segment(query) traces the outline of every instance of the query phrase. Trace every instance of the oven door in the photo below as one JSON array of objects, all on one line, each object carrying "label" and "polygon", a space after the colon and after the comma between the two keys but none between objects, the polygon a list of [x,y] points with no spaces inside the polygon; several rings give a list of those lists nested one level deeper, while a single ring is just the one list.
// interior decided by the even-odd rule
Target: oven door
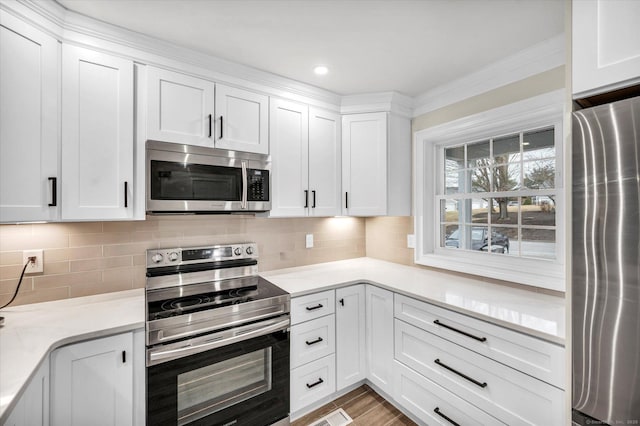
[{"label": "oven door", "polygon": [[[288,327],[268,334],[242,340],[234,339],[235,343],[219,346],[225,340],[214,337],[207,343],[205,335],[200,338],[203,347],[214,346],[200,353],[194,344],[184,351],[188,355],[147,366],[147,425],[257,425],[270,425],[289,416],[289,334]],[[167,349],[167,353],[180,353],[180,349]]]}]

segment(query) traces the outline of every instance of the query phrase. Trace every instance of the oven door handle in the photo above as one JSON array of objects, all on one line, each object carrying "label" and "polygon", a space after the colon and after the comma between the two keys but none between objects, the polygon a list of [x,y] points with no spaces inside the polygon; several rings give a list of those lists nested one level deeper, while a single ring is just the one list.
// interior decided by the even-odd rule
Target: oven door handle
[{"label": "oven door handle", "polygon": [[253,324],[203,336],[191,344],[173,349],[162,350],[161,348],[153,348],[148,350],[147,366],[153,365],[220,347],[287,329],[290,327],[290,318],[284,320],[276,319]]}]

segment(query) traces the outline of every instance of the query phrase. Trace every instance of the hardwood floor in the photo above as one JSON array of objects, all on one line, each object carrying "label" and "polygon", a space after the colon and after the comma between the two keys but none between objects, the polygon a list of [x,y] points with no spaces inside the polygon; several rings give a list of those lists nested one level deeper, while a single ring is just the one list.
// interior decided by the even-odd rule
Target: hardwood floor
[{"label": "hardwood floor", "polygon": [[338,408],[342,408],[354,421],[351,425],[362,426],[400,426],[417,425],[392,405],[374,391],[368,385],[363,385],[306,415],[293,422],[291,426],[306,426],[330,413]]}]

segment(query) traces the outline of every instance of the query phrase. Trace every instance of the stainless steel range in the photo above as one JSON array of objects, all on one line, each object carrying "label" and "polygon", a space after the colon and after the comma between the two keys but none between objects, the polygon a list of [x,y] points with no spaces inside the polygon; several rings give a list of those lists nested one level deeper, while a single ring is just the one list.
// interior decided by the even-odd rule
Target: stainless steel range
[{"label": "stainless steel range", "polygon": [[290,298],[289,294],[257,275],[258,248],[254,242],[206,247],[147,250],[146,314],[147,376],[147,425],[289,425],[289,326]]}]

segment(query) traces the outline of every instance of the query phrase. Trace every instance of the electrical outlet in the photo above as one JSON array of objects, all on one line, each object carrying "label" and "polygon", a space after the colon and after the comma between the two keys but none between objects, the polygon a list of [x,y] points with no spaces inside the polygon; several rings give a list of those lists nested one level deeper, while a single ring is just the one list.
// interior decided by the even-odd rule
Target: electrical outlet
[{"label": "electrical outlet", "polygon": [[[25,274],[39,273],[43,273],[43,249],[37,250],[28,250],[23,252],[23,265],[29,262],[29,264],[26,269]],[[29,260],[30,257],[35,257],[35,263],[31,263]]]},{"label": "electrical outlet", "polygon": [[306,248],[313,248],[314,246],[314,241],[313,234],[306,234],[305,243]]},{"label": "electrical outlet", "polygon": [[407,247],[410,248],[415,249],[415,234],[407,234]]}]

